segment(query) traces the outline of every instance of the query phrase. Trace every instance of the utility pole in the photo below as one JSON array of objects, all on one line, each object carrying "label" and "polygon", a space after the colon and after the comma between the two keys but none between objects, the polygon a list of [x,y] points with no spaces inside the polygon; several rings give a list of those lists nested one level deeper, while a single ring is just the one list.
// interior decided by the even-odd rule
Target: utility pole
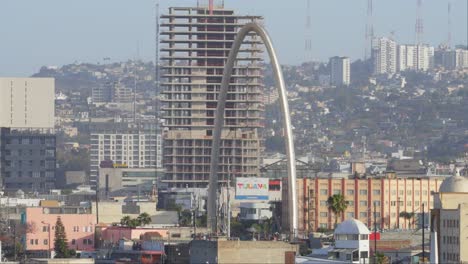
[{"label": "utility pole", "polygon": [[[230,197],[230,174],[228,170],[228,175],[227,192],[227,238],[229,239],[231,236],[231,230],[230,232],[231,224],[231,214]],[[229,171],[231,168],[232,167],[229,167]]]},{"label": "utility pole", "polygon": [[377,231],[376,210],[377,212],[376,206],[376,202],[374,202],[374,260],[376,264],[377,262]]},{"label": "utility pole", "polygon": [[425,238],[424,240],[425,236],[425,205],[423,201],[422,206],[422,257],[425,263]]}]

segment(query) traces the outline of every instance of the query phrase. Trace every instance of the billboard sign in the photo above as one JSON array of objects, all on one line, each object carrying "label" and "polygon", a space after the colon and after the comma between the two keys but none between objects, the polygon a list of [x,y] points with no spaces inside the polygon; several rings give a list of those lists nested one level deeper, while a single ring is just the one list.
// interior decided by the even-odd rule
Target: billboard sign
[{"label": "billboard sign", "polygon": [[245,178],[238,177],[236,180],[236,200],[268,200],[268,192],[269,178]]}]

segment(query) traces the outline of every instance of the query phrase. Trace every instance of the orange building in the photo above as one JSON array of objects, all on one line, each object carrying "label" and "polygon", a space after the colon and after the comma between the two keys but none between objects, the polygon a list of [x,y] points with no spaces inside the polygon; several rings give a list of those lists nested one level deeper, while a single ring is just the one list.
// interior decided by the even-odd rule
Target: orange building
[{"label": "orange building", "polygon": [[[399,178],[389,172],[386,177],[361,179],[363,178],[305,178],[297,180],[298,210],[298,224],[299,232],[305,233],[319,229],[332,229],[336,218],[327,206],[327,199],[334,194],[342,194],[349,203],[347,210],[338,218],[338,223],[350,218],[355,218],[365,223],[368,227],[373,228],[375,210],[378,228],[387,229],[409,229],[417,227],[418,216],[422,211],[422,203],[426,204],[426,214],[433,205],[433,199],[430,192],[437,192],[443,178],[430,177],[408,178]],[[289,226],[287,193],[288,189],[287,179],[283,179],[282,200],[282,227]],[[407,219],[398,216],[403,212],[414,213],[414,217]]]}]

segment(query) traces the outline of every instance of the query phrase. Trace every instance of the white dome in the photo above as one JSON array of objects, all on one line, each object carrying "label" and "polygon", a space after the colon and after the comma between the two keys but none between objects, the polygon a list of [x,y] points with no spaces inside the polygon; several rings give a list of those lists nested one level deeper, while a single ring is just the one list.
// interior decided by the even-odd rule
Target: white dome
[{"label": "white dome", "polygon": [[454,176],[449,177],[444,180],[440,186],[439,191],[441,193],[459,192],[463,193],[468,192],[468,179],[465,177],[460,176],[460,174],[459,170],[456,170],[456,172]]},{"label": "white dome", "polygon": [[336,228],[334,232],[335,236],[337,234],[370,234],[370,232],[368,228],[360,221],[355,219],[348,219],[339,224]]}]

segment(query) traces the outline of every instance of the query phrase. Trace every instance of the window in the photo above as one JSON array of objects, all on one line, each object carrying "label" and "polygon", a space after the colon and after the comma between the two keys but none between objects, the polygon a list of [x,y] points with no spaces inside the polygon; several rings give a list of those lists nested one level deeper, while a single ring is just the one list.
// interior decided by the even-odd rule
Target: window
[{"label": "window", "polygon": [[75,245],[76,244],[76,240],[74,239],[72,239],[71,242],[72,245]]},{"label": "window", "polygon": [[381,191],[377,189],[374,189],[373,191],[373,195],[380,195],[381,193]]},{"label": "window", "polygon": [[43,232],[48,232],[49,230],[48,231],[48,226],[43,226]]},{"label": "window", "polygon": [[350,189],[347,190],[347,195],[354,195],[354,190]]},{"label": "window", "polygon": [[360,217],[363,218],[367,217],[367,212],[360,212]]},{"label": "window", "polygon": [[48,245],[48,239],[44,239],[43,242],[44,245]]},{"label": "window", "polygon": [[382,205],[381,204],[380,201],[376,200],[374,202],[373,200],[373,205],[378,206]]},{"label": "window", "polygon": [[333,192],[334,196],[335,195],[341,194],[341,190],[337,189],[334,189]]},{"label": "window", "polygon": [[328,215],[328,213],[326,212],[320,212],[320,217],[327,217]]},{"label": "window", "polygon": [[396,201],[391,201],[391,205],[392,207],[396,206]]},{"label": "window", "polygon": [[323,200],[320,201],[320,206],[327,206],[327,201]]},{"label": "window", "polygon": [[367,206],[367,201],[363,200],[361,200],[359,204],[361,206]]},{"label": "window", "polygon": [[402,190],[400,190],[399,193],[400,196],[403,196],[404,195],[404,191]]},{"label": "window", "polygon": [[328,195],[328,190],[326,189],[320,189],[320,194],[323,195]]},{"label": "window", "polygon": [[367,195],[367,190],[360,190],[359,193],[361,195]]},{"label": "window", "polygon": [[348,201],[348,206],[353,207],[354,207],[354,201]]},{"label": "window", "polygon": [[354,218],[354,212],[347,212],[347,217],[350,218]]},{"label": "window", "polygon": [[362,234],[364,235],[360,235],[360,240],[368,240],[368,235],[366,234]]},{"label": "window", "polygon": [[30,239],[30,244],[33,245],[34,245],[34,239]]},{"label": "window", "polygon": [[366,251],[361,251],[361,257],[360,255],[361,259],[364,258],[368,258],[368,252]]},{"label": "window", "polygon": [[36,245],[40,244],[37,242],[40,240],[36,239],[35,239],[34,243],[35,241],[35,245]]},{"label": "window", "polygon": [[411,195],[412,193],[412,191],[411,190],[407,190],[407,195]]}]

